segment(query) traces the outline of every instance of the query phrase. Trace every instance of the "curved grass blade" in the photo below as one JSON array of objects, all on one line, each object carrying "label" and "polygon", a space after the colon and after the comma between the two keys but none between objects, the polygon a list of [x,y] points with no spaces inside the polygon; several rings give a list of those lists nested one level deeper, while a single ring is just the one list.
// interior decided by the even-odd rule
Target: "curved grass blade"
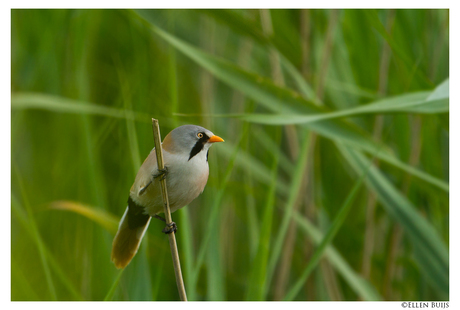
[{"label": "curved grass blade", "polygon": [[363,174],[356,182],[343,204],[335,218],[333,223],[312,256],[309,262],[301,275],[293,286],[288,292],[283,300],[292,301],[299,292],[304,285],[308,278],[311,273],[317,265],[322,257],[327,246],[332,243],[332,241],[338,231],[342,225],[350,210],[352,206],[353,199],[354,199],[358,190],[361,186],[364,179],[365,174]]},{"label": "curved grass blade", "polygon": [[[208,54],[192,46],[149,24],[152,30],[189,57],[208,70],[221,80],[244,93],[269,109],[276,112],[294,114],[299,112],[309,114],[325,112],[325,110],[314,106],[293,92],[283,88],[277,87],[270,81],[256,75],[247,72],[226,61]],[[375,142],[366,134],[349,123],[339,120],[329,121],[309,124],[309,127],[321,135],[335,141],[352,147],[361,150],[372,153],[381,145]],[[389,151],[385,148],[383,154]],[[361,156],[361,154],[354,152]]]},{"label": "curved grass blade", "polygon": [[77,202],[67,201],[55,201],[50,204],[50,208],[58,210],[62,210],[74,212],[79,214],[89,219],[94,221],[100,225],[113,234],[117,233],[119,219],[107,212],[103,210],[93,208],[82,204]]},{"label": "curved grass blade", "polygon": [[261,28],[259,23],[255,20],[251,20],[232,10],[203,10],[203,12],[215,19],[217,21],[224,23],[237,33],[243,36],[249,37],[265,47],[268,50],[275,50],[280,57],[280,61],[285,70],[293,79],[297,86],[304,95],[306,99],[316,103],[320,102],[313,89],[305,80],[303,77],[288,58],[293,55],[289,52],[293,51],[285,43],[278,40],[278,37],[267,36]]},{"label": "curved grass blade", "polygon": [[[153,31],[187,56],[209,71],[221,80],[255,100],[270,110],[285,114],[318,114],[327,112],[325,108],[318,107],[304,99],[298,94],[288,89],[276,86],[271,81],[252,73],[250,73],[227,61],[204,52],[177,38],[151,24],[144,20],[144,21]],[[398,169],[408,166],[389,153],[388,148],[379,143],[374,141],[370,135],[355,125],[340,119],[334,119],[321,122],[315,122],[307,124],[310,129],[322,136],[337,142],[344,143],[354,148],[370,153],[374,153],[375,149],[382,148],[377,157],[393,165],[396,161]],[[415,168],[413,169],[403,169],[407,172],[412,174]],[[428,176],[424,180],[430,182],[434,177]],[[416,176],[427,175],[427,174],[421,171]],[[439,182],[431,183],[438,186]],[[444,185],[443,189],[449,186]],[[389,157],[393,160],[388,161]]]},{"label": "curved grass blade", "polygon": [[[251,114],[229,115],[229,117],[235,118],[254,123],[269,125],[281,125],[306,124],[314,122],[346,117],[357,116],[365,114],[404,113],[419,113],[430,114],[445,113],[449,112],[449,78],[431,92],[426,91],[400,95],[370,103],[365,105],[355,107],[336,111],[317,114]],[[225,117],[225,115],[216,115],[219,117]]]},{"label": "curved grass blade", "polygon": [[424,181],[435,186],[444,191],[448,193],[449,191],[449,183],[445,181],[431,175],[410,165],[403,162],[390,155],[381,153],[375,156],[379,158],[394,166],[399,168],[404,171],[415,176]]},{"label": "curved grass blade", "polygon": [[[414,247],[415,252],[421,254],[416,256],[418,262],[424,273],[433,285],[442,294],[447,294],[449,287],[449,257],[447,247],[433,226],[423,217],[419,213],[409,200],[396,190],[392,184],[387,179],[374,165],[368,172],[366,182],[370,188],[374,190],[385,209],[394,219],[399,222],[410,239]],[[369,160],[360,153],[343,146],[338,145],[339,149],[343,155],[353,167],[357,173],[361,174],[365,168],[369,165]]]},{"label": "curved grass blade", "polygon": [[[288,114],[251,114],[231,115],[231,117],[254,123],[269,125],[282,125],[305,124],[338,118],[357,116],[365,114],[404,113],[425,113],[429,114],[440,113],[445,113],[449,111],[449,98],[443,98],[431,100],[427,98],[428,92],[420,92],[418,93],[399,96],[389,99],[387,99],[361,106],[332,112],[310,115]],[[221,117],[226,115],[218,115]]]},{"label": "curved grass blade", "polygon": [[[375,301],[382,300],[382,298],[371,284],[355,272],[335,248],[331,245],[326,247],[326,248],[324,253],[328,260],[341,275],[355,292],[357,294],[363,299],[369,301]],[[324,238],[321,232],[306,218],[298,212],[293,212],[293,218],[298,223],[300,228],[318,245]]]},{"label": "curved grass blade", "polygon": [[13,110],[30,109],[40,109],[55,112],[65,113],[86,114],[134,120],[147,122],[149,119],[148,115],[132,111],[107,107],[94,104],[82,101],[51,95],[39,93],[17,93],[12,95],[11,102],[11,106]]},{"label": "curved grass blade", "polygon": [[[229,62],[204,52],[154,26],[149,24],[152,30],[187,56],[208,70],[221,80],[255,100],[266,108],[279,113],[295,114],[299,113],[312,114],[322,113],[328,110],[318,107],[304,99],[297,93],[291,90],[274,85],[270,80],[252,73],[250,73]],[[357,148],[366,150],[372,152],[382,144],[373,141],[369,134],[368,134],[358,127],[340,120],[327,121],[309,124],[309,127],[314,131],[327,138],[347,143]]]}]

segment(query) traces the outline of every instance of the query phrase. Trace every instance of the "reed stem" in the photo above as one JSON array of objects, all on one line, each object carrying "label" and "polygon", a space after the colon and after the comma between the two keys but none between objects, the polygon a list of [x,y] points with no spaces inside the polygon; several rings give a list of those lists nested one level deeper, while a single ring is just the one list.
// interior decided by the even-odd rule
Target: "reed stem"
[{"label": "reed stem", "polygon": [[[180,265],[180,262],[175,235],[175,233],[168,234],[170,246],[173,262],[175,274],[176,282],[178,289],[179,294],[181,301],[187,301],[186,293]],[[164,169],[164,165],[163,156],[161,145],[161,138],[158,120],[152,118],[152,122],[154,141],[155,148],[157,160],[158,169],[160,170]],[[166,178],[160,178],[164,207],[164,212],[167,225],[168,224],[172,223],[172,219],[170,210],[166,184]]]}]

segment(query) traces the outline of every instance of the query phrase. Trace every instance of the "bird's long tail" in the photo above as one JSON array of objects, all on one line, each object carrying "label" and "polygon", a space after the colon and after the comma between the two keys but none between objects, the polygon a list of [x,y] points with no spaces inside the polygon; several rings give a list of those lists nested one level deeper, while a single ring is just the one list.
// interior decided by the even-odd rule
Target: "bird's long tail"
[{"label": "bird's long tail", "polygon": [[125,268],[136,254],[144,234],[150,222],[150,216],[144,214],[140,214],[133,211],[132,208],[128,207],[125,212],[120,222],[118,231],[113,241],[111,259],[117,268]]}]

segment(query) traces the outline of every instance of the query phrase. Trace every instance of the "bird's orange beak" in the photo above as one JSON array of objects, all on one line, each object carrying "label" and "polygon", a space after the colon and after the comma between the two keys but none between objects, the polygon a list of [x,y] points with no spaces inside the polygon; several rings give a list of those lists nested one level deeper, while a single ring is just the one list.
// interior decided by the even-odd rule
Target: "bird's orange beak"
[{"label": "bird's orange beak", "polygon": [[213,136],[209,138],[208,142],[211,143],[220,142],[224,142],[224,140],[218,136],[214,135]]}]

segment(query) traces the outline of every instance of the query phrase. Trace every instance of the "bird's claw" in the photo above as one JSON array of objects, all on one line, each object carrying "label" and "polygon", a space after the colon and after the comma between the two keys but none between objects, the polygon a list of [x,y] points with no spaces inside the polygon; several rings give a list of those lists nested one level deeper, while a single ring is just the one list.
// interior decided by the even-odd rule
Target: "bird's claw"
[{"label": "bird's claw", "polygon": [[153,176],[156,180],[156,178],[160,178],[160,182],[161,181],[165,179],[167,174],[168,174],[168,169],[166,166],[162,169],[158,169],[158,173],[154,174]]},{"label": "bird's claw", "polygon": [[172,222],[168,224],[167,225],[162,231],[163,233],[167,234],[171,234],[172,232],[176,233],[177,229],[177,226],[175,222]]}]

